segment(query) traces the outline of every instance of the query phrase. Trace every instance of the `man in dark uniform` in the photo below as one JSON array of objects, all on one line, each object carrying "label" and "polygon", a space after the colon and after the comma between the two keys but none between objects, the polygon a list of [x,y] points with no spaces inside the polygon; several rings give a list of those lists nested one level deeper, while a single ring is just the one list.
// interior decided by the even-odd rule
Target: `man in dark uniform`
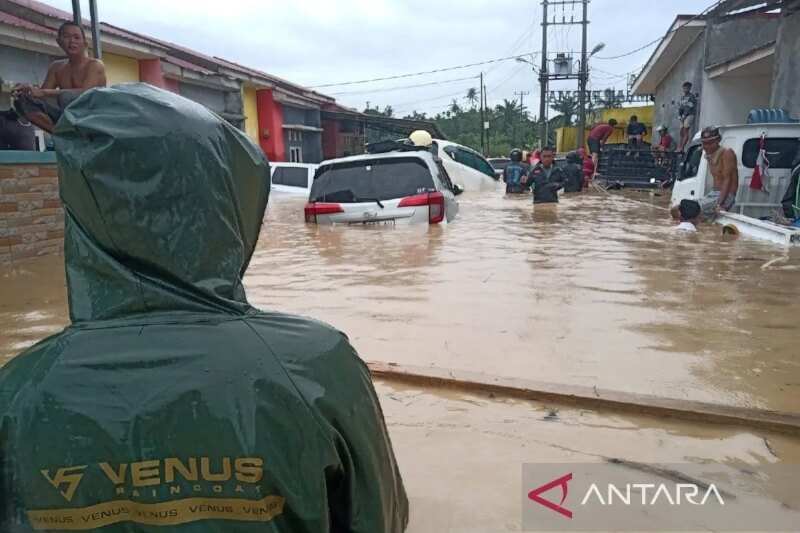
[{"label": "man in dark uniform", "polygon": [[530,170],[528,176],[524,179],[523,183],[533,189],[533,204],[550,203],[558,203],[558,191],[564,187],[565,177],[563,171],[554,164],[555,156],[554,148],[547,147],[542,149],[540,162]]}]

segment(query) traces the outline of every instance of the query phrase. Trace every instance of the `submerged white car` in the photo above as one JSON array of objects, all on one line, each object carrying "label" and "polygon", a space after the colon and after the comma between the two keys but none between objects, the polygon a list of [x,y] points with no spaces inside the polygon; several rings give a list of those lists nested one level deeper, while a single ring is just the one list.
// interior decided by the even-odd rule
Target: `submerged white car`
[{"label": "submerged white car", "polygon": [[449,141],[434,139],[431,149],[434,155],[440,157],[452,181],[466,191],[480,191],[493,190],[499,188],[498,179],[495,170],[486,158],[476,151],[469,148]]},{"label": "submerged white car", "polygon": [[271,185],[271,193],[280,196],[308,196],[313,182],[313,178],[318,167],[316,164],[276,162],[270,163]]},{"label": "submerged white car", "polygon": [[307,223],[354,225],[362,226],[371,225],[387,226],[425,224],[446,224],[453,220],[459,209],[455,196],[462,190],[452,183],[442,162],[426,150],[415,150],[361,155],[321,162],[313,183],[305,210],[305,219]]}]

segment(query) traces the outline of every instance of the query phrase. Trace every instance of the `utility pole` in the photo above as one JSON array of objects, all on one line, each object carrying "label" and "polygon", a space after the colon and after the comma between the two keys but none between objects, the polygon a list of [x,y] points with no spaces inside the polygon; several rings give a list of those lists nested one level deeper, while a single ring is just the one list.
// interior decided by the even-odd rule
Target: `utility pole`
[{"label": "utility pole", "polygon": [[582,29],[582,39],[581,58],[579,80],[579,103],[577,133],[576,139],[577,149],[583,146],[585,142],[586,114],[586,93],[588,78],[587,32],[588,26],[588,6],[589,0],[582,0],[583,4]]},{"label": "utility pole", "polygon": [[514,95],[520,97],[520,108],[524,108],[524,96],[528,95],[531,93],[528,91],[523,91],[519,92],[515,92]]},{"label": "utility pole", "polygon": [[[513,93],[515,96],[519,96],[520,100],[520,111],[524,118],[525,113],[524,108],[524,98],[525,96],[530,94],[530,92],[528,91],[522,91],[518,92]],[[514,135],[514,139],[513,139],[516,143],[517,135],[517,129],[515,127]]]},{"label": "utility pole", "polygon": [[483,99],[485,104],[484,107],[484,122],[483,126],[485,131],[486,141],[486,150],[483,155],[488,157],[490,149],[490,136],[489,119],[488,96],[488,90],[485,84],[483,86]]},{"label": "utility pole", "polygon": [[[588,66],[587,45],[588,6],[590,0],[542,0],[543,9],[542,36],[542,65],[540,75],[541,94],[540,103],[540,142],[542,146],[546,145],[548,134],[547,107],[548,86],[550,80],[564,80],[577,79],[579,83],[578,136],[578,146],[581,146],[585,128],[586,86],[588,79]],[[582,36],[582,56],[578,74],[572,74],[571,54],[559,53],[557,58],[559,62],[569,61],[570,68],[565,74],[557,69],[551,74],[548,68],[547,47],[547,27],[555,25],[576,25],[580,23],[583,27]],[[568,22],[563,15],[561,21],[548,21],[548,6],[573,6],[578,3],[582,4],[583,15],[581,20],[575,21],[573,16]],[[599,50],[603,45],[598,45],[595,51]]]},{"label": "utility pole", "polygon": [[480,77],[480,111],[479,116],[481,136],[481,144],[482,152],[485,156],[486,152],[486,148],[484,122],[484,109],[485,105],[484,94],[484,76],[482,71]]},{"label": "utility pole", "polygon": [[548,19],[547,15],[548,9],[548,0],[543,0],[542,35],[542,56],[540,74],[540,105],[539,118],[540,122],[539,135],[539,145],[541,149],[546,145],[547,127],[545,116],[546,116],[547,101],[548,79],[547,40],[547,35]]}]

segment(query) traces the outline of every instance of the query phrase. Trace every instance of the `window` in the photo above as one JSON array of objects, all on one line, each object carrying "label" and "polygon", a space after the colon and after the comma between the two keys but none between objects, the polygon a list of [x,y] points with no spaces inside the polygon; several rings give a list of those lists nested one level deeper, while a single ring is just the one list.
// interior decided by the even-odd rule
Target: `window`
[{"label": "window", "polygon": [[301,131],[293,130],[289,130],[288,133],[288,138],[289,142],[302,142],[302,133]]},{"label": "window", "polygon": [[310,196],[314,202],[351,203],[378,200],[387,200],[401,198],[435,190],[430,170],[423,160],[411,157],[407,158],[388,158],[357,161],[321,167],[314,181]]},{"label": "window", "polygon": [[[797,138],[766,138],[766,156],[769,161],[770,168],[781,169],[791,169],[793,161],[798,153],[800,142]],[[760,150],[760,139],[755,138],[745,141],[742,153],[742,164],[748,168],[754,168],[757,160],[758,154]]]},{"label": "window", "polygon": [[489,161],[489,162],[495,170],[504,170],[509,164],[511,162],[510,159],[493,159]]},{"label": "window", "polygon": [[495,174],[494,169],[490,163],[479,154],[474,154],[475,160],[477,164],[476,169],[490,177],[495,178]]},{"label": "window", "polygon": [[493,178],[495,177],[494,169],[492,167],[482,156],[475,152],[461,148],[457,148],[457,161],[458,161],[476,170]]},{"label": "window", "polygon": [[440,158],[435,158],[435,162],[438,170],[440,179],[448,190],[453,191],[453,185],[451,180]]},{"label": "window", "polygon": [[683,165],[683,172],[679,179],[679,181],[697,176],[699,170],[699,166],[702,159],[703,151],[701,145],[695,145],[690,147]]},{"label": "window", "polygon": [[290,162],[297,163],[302,162],[302,147],[289,147],[289,156]]},{"label": "window", "polygon": [[283,185],[304,188],[308,188],[308,172],[306,168],[296,167],[283,167],[279,166],[275,168],[272,178],[272,183],[275,185]]}]

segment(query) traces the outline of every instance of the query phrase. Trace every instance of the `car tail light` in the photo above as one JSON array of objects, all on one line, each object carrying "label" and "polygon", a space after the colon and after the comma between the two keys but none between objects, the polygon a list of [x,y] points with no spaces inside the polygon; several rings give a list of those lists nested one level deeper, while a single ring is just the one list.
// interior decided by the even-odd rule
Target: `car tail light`
[{"label": "car tail light", "polygon": [[316,217],[319,215],[327,215],[344,212],[344,210],[340,204],[334,203],[319,203],[313,202],[307,204],[304,209],[306,222],[316,222]]},{"label": "car tail light", "polygon": [[429,224],[435,224],[441,223],[444,219],[445,213],[445,206],[444,197],[441,192],[432,192],[403,198],[398,205],[398,207],[404,207],[429,206]]}]

